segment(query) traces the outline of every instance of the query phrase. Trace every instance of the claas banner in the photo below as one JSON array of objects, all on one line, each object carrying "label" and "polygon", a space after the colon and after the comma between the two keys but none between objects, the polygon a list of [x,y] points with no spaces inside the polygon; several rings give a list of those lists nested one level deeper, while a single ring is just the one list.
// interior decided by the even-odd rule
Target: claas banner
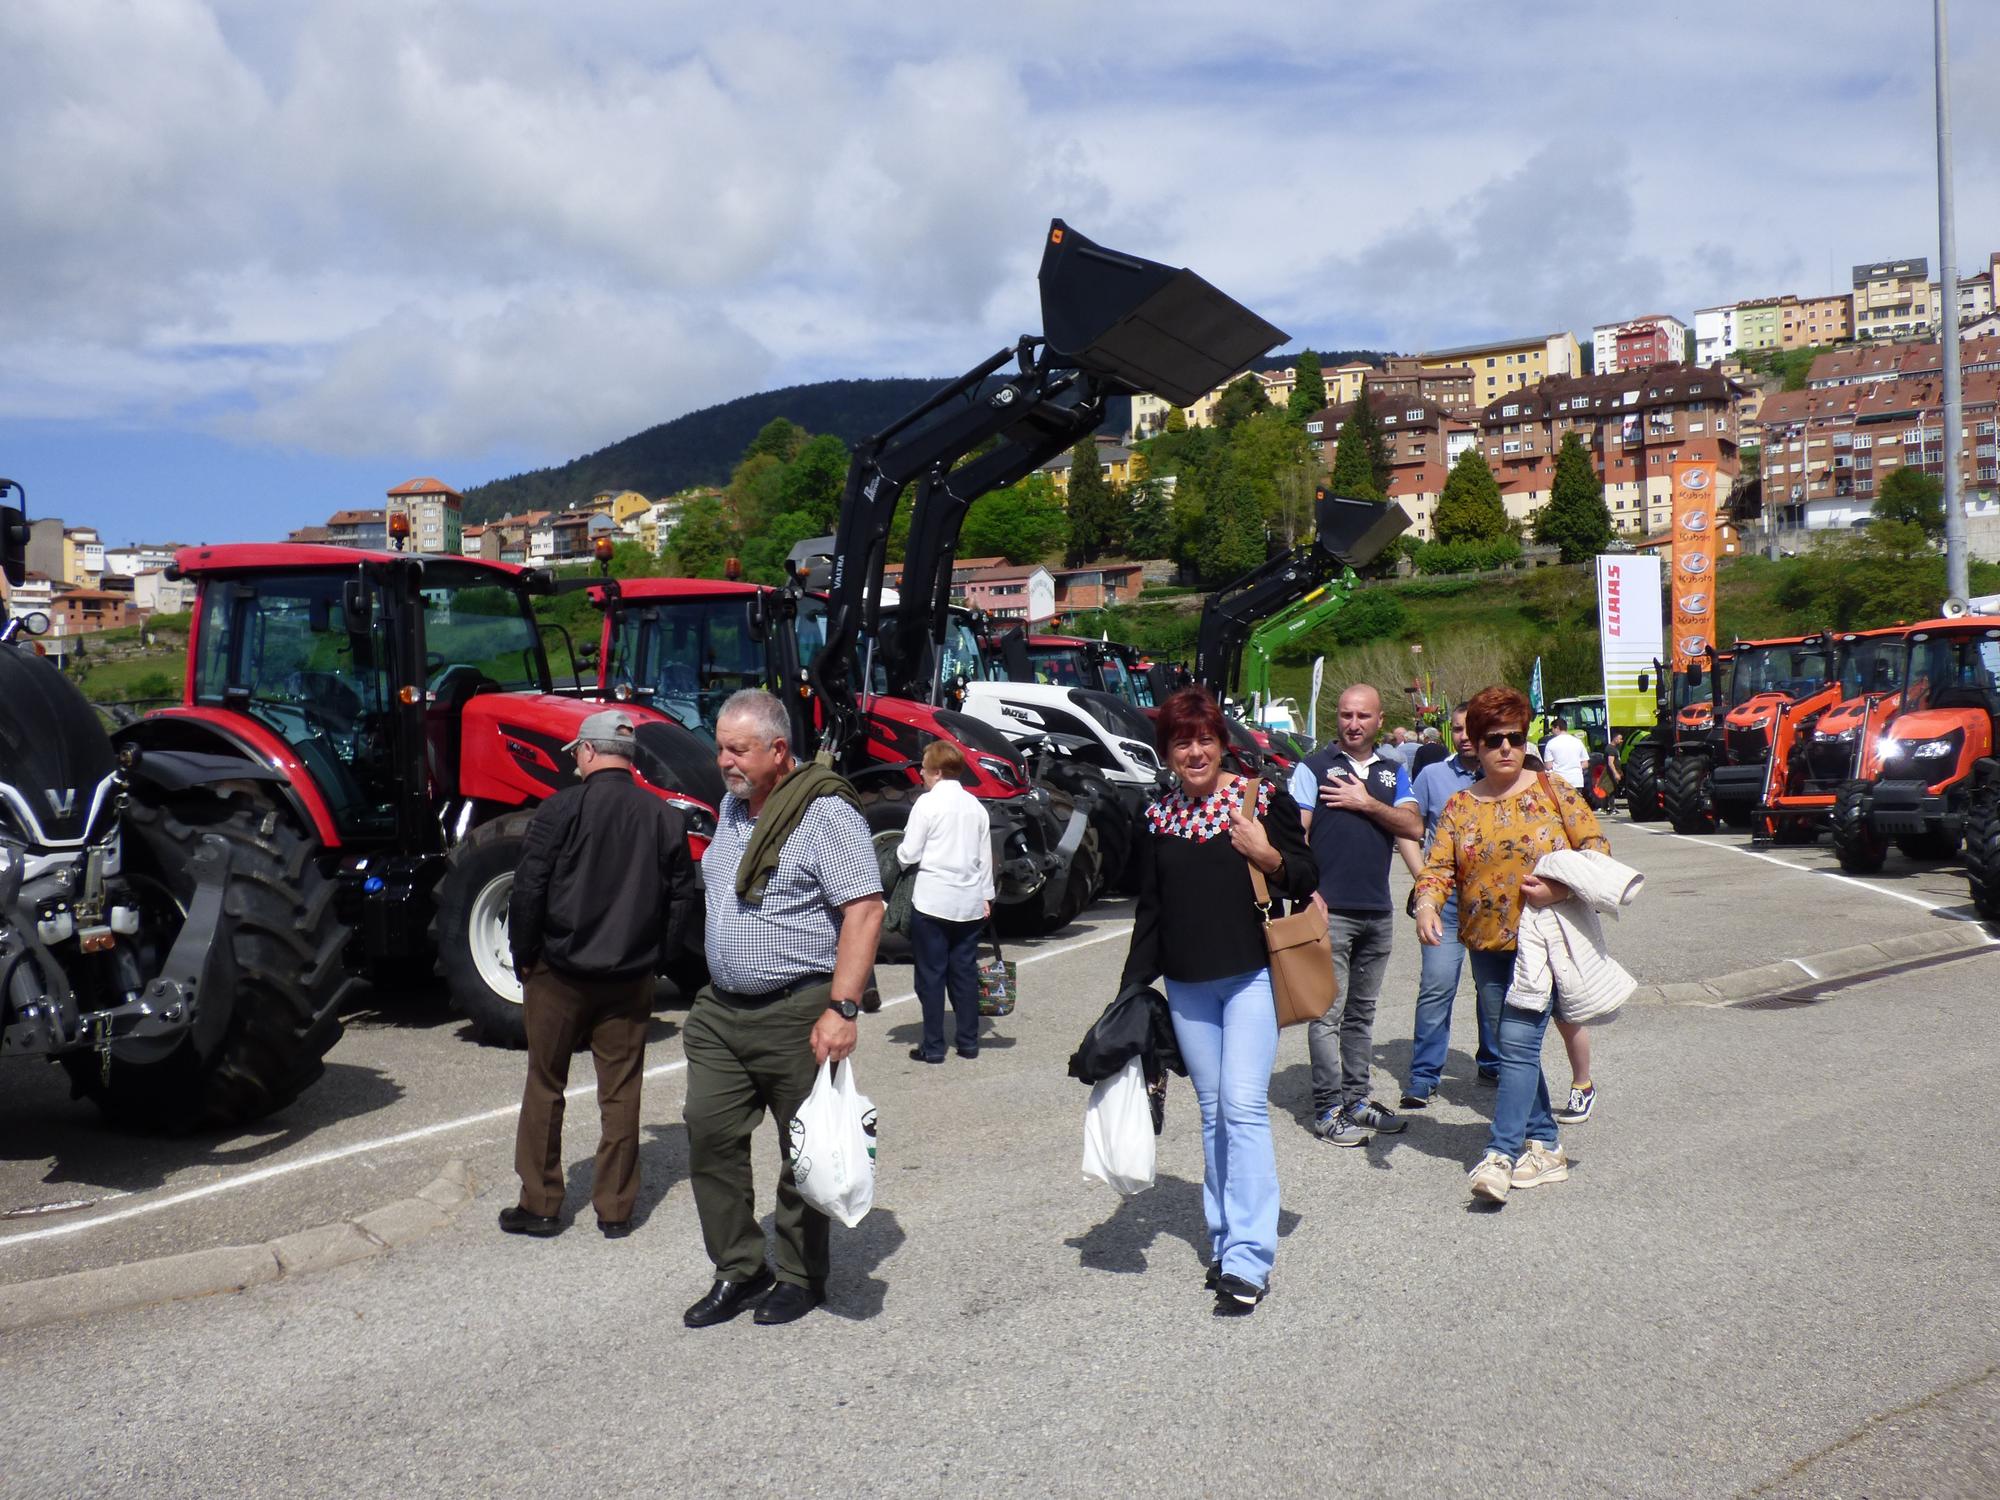
[{"label": "claas banner", "polygon": [[1672,466],[1673,480],[1671,613],[1672,668],[1677,672],[1705,653],[1714,637],[1718,517],[1715,490],[1716,472],[1714,462],[1678,462]]},{"label": "claas banner", "polygon": [[1650,682],[1643,688],[1640,681],[1654,673],[1663,650],[1660,563],[1656,557],[1630,554],[1606,554],[1596,557],[1602,671],[1609,723],[1625,728],[1653,722],[1656,706]]}]

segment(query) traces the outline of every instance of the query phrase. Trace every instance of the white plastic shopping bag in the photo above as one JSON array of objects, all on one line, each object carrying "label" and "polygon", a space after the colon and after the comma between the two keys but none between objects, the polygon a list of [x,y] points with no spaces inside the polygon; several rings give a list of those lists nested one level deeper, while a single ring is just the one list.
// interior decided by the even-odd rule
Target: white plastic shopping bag
[{"label": "white plastic shopping bag", "polygon": [[1082,1171],[1128,1196],[1155,1185],[1155,1139],[1145,1077],[1139,1058],[1134,1057],[1116,1076],[1099,1082],[1093,1088],[1085,1118]]},{"label": "white plastic shopping bag", "polygon": [[808,1203],[851,1229],[860,1222],[872,1207],[877,1116],[871,1101],[856,1090],[852,1057],[837,1068],[832,1062],[822,1063],[814,1088],[789,1125],[788,1154],[797,1186]]}]

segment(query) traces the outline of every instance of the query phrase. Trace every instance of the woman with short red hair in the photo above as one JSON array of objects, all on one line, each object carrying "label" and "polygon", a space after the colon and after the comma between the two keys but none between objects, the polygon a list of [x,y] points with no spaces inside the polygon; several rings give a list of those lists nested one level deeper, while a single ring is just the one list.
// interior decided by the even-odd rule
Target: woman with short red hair
[{"label": "woman with short red hair", "polygon": [[1443,903],[1456,889],[1459,939],[1466,947],[1482,1009],[1497,1008],[1500,1073],[1487,1151],[1470,1173],[1474,1196],[1502,1203],[1510,1190],[1566,1180],[1568,1170],[1541,1065],[1542,1042],[1554,1007],[1538,1013],[1503,1003],[1512,980],[1522,907],[1547,908],[1569,898],[1569,889],[1532,873],[1541,856],[1567,848],[1609,850],[1590,807],[1568,783],[1527,768],[1531,704],[1519,691],[1494,685],[1473,696],[1466,708],[1466,726],[1482,775],[1451,798],[1441,812],[1414,895],[1419,940],[1430,947],[1441,942]]},{"label": "woman with short red hair", "polygon": [[1160,710],[1157,747],[1177,783],[1145,807],[1136,834],[1139,896],[1121,990],[1163,976],[1177,1042],[1200,1105],[1205,1163],[1203,1202],[1211,1251],[1206,1278],[1220,1315],[1248,1314],[1267,1292],[1277,1241],[1279,1194],[1267,1104],[1279,1033],[1263,926],[1250,875],[1252,863],[1264,872],[1272,899],[1308,900],[1318,884],[1318,871],[1306,845],[1299,810],[1280,781],[1254,781],[1225,771],[1226,725],[1213,697],[1198,686],[1175,692]]}]

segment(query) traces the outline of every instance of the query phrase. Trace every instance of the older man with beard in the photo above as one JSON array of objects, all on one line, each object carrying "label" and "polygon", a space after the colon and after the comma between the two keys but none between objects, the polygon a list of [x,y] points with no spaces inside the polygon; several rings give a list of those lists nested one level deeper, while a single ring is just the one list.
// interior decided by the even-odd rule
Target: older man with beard
[{"label": "older man with beard", "polygon": [[[726,700],[717,724],[718,763],[727,789],[702,867],[706,904],[705,950],[712,982],[699,993],[684,1029],[691,1181],[715,1282],[683,1316],[689,1328],[728,1321],[756,1300],[759,1325],[791,1323],[823,1301],[829,1266],[829,1220],[805,1202],[782,1155],[790,1122],[811,1091],[821,1062],[847,1059],[856,1045],[859,1008],[873,962],[884,911],[878,861],[853,789],[830,768],[794,760],[784,706],[770,693],[749,689]],[[781,1166],[776,1190],[774,1275],[755,1208],[750,1142],[767,1109],[779,1124]]]}]

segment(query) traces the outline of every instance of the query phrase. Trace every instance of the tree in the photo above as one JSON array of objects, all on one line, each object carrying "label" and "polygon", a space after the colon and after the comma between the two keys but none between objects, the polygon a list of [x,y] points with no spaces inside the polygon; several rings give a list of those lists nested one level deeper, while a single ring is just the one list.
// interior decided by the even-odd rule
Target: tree
[{"label": "tree", "polygon": [[1534,539],[1559,548],[1563,563],[1578,563],[1601,553],[1615,532],[1603,498],[1603,488],[1590,457],[1575,431],[1566,433],[1557,454],[1551,499],[1534,521]]},{"label": "tree", "polygon": [[1432,527],[1436,541],[1444,542],[1493,540],[1509,534],[1508,518],[1496,480],[1477,449],[1468,447],[1453,465],[1435,508]]},{"label": "tree", "polygon": [[783,463],[790,462],[809,439],[805,430],[784,417],[776,417],[766,424],[751,441],[744,454],[745,460],[761,455],[768,455]]},{"label": "tree", "polygon": [[1292,422],[1301,426],[1327,404],[1326,389],[1319,356],[1311,350],[1304,350],[1295,362],[1296,380],[1287,405],[1287,415]]},{"label": "tree", "polygon": [[1337,441],[1334,464],[1328,486],[1331,493],[1348,498],[1379,501],[1386,497],[1376,483],[1368,450],[1365,425],[1360,419],[1364,406],[1357,402],[1353,412],[1342,425]]},{"label": "tree", "polygon": [[733,471],[724,495],[726,513],[736,527],[746,534],[755,534],[786,508],[781,492],[788,462],[767,452],[748,455]]},{"label": "tree", "polygon": [[1184,434],[1189,429],[1184,410],[1177,405],[1169,407],[1163,430],[1167,434]]},{"label": "tree", "polygon": [[1160,480],[1147,478],[1132,486],[1127,492],[1133,505],[1127,522],[1127,550],[1132,557],[1145,559],[1162,558],[1171,555],[1174,538],[1174,527],[1165,484]]},{"label": "tree", "polygon": [[735,535],[728,526],[720,499],[707,497],[688,503],[670,536],[669,547],[673,554],[677,575],[685,577],[710,578],[722,576],[727,558],[733,553]]},{"label": "tree", "polygon": [[1072,449],[1067,504],[1069,528],[1068,555],[1071,564],[1093,561],[1114,544],[1120,520],[1119,499],[1104,474],[1095,438],[1087,437]]},{"label": "tree", "polygon": [[1912,523],[1920,527],[1926,536],[1934,540],[1944,534],[1943,484],[1940,478],[1915,468],[1899,467],[1890,472],[1881,483],[1879,492],[1872,506],[1872,515],[1879,521],[1896,521]]},{"label": "tree", "polygon": [[1267,553],[1261,509],[1253,485],[1235,465],[1225,465],[1209,491],[1199,529],[1198,564],[1203,577],[1211,583],[1222,583],[1260,564]]},{"label": "tree", "polygon": [[[1366,458],[1375,499],[1386,496],[1393,467],[1379,418],[1372,408],[1368,381],[1364,379],[1347,422],[1343,424],[1340,447],[1345,451],[1350,435],[1358,438],[1358,448]],[[1349,490],[1337,490],[1343,494],[1351,494]]]},{"label": "tree", "polygon": [[822,435],[809,440],[786,467],[777,492],[781,512],[801,513],[814,517],[820,530],[810,534],[828,534],[836,529],[850,458],[846,445],[837,437]]},{"label": "tree", "polygon": [[1214,412],[1214,425],[1224,432],[1230,431],[1255,414],[1271,409],[1262,384],[1254,374],[1244,374],[1231,383],[1217,402]]},{"label": "tree", "polygon": [[988,493],[975,500],[966,513],[956,551],[959,558],[1004,556],[1012,563],[1035,563],[1066,547],[1070,522],[1047,477],[1038,473],[1009,488]]}]

